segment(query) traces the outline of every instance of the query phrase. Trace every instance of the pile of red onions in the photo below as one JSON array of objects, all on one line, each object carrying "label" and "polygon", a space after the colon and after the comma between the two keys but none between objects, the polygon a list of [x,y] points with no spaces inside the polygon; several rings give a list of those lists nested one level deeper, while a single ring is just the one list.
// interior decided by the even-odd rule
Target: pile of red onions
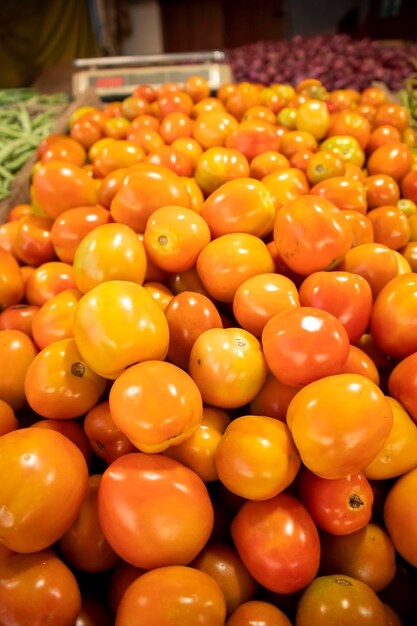
[{"label": "pile of red onions", "polygon": [[249,81],[269,85],[275,83],[286,83],[294,85],[306,78],[318,78],[328,90],[351,88],[362,90],[369,86],[375,81],[384,82],[390,90],[397,90],[403,87],[403,80],[415,70],[410,59],[417,56],[417,44],[389,44],[367,38],[356,40],[345,34],[304,37],[297,35],[288,40],[272,41],[262,41],[241,46],[228,51],[229,60],[236,82]]}]

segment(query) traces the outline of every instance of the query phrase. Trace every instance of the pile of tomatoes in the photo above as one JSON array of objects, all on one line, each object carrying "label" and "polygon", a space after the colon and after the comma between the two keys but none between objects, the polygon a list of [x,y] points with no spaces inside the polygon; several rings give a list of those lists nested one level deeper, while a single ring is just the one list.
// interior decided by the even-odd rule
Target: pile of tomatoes
[{"label": "pile of tomatoes", "polygon": [[194,75],[181,86],[169,82],[157,89],[143,84],[124,100],[76,110],[70,119],[68,135],[49,135],[39,146],[32,176],[30,202],[15,206],[0,229],[0,569],[0,624],[72,626],[291,626],[396,626],[415,622],[417,607],[417,180],[416,139],[404,107],[390,102],[382,89],[328,91],[315,79],[296,85],[225,84],[212,96],[205,80]]}]

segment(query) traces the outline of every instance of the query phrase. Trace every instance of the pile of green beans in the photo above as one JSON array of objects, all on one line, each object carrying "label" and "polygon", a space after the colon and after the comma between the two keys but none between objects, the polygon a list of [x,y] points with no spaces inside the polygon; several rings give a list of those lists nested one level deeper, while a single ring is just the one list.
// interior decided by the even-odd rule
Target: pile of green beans
[{"label": "pile of green beans", "polygon": [[69,97],[65,94],[59,94],[43,95],[38,93],[33,89],[8,89],[0,91],[0,200],[7,198],[10,194],[11,185],[17,173],[32,155],[43,138],[50,134],[53,129],[57,117],[69,102]]}]

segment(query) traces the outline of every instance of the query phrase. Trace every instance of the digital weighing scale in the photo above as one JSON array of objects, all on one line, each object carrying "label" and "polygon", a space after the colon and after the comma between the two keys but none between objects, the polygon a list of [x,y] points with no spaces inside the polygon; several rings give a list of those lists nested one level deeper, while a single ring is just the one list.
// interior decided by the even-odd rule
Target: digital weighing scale
[{"label": "digital weighing scale", "polygon": [[131,95],[134,89],[141,84],[147,84],[155,88],[167,82],[183,84],[188,77],[199,75],[207,80],[212,94],[224,83],[233,82],[233,76],[225,52],[216,50],[195,52],[156,54],[89,58],[74,59],[73,64],[77,71],[72,76],[72,96],[77,97],[92,87],[102,100]]}]

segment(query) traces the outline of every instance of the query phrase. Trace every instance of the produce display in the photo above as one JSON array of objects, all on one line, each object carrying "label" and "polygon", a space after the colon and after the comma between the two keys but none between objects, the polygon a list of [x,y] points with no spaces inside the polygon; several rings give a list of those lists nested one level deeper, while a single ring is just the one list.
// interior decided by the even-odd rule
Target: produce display
[{"label": "produce display", "polygon": [[70,626],[394,626],[415,624],[417,613],[417,176],[416,136],[407,107],[388,101],[388,93],[379,87],[332,89],[313,77],[294,84],[224,83],[213,96],[204,78],[193,76],[182,85],[167,82],[158,88],[142,85],[123,100],[78,108],[69,118],[67,134],[50,133],[38,144],[27,203],[14,205],[0,229],[0,491],[0,623]]},{"label": "produce display", "polygon": [[304,37],[297,35],[288,40],[270,41],[261,41],[228,50],[230,61],[236,80],[241,81],[247,80],[266,84],[288,82],[295,85],[305,78],[317,78],[329,89],[352,88],[362,90],[370,86],[373,81],[381,81],[393,90],[401,89],[404,81],[414,69],[413,62],[417,57],[417,46],[413,43],[391,43],[368,38],[356,39],[342,33],[334,35],[322,35],[311,37]]},{"label": "produce display", "polygon": [[68,102],[68,96],[64,94],[56,94],[50,95],[40,94],[34,89],[8,89],[0,90],[0,201],[10,196],[10,187],[17,173],[36,150],[41,140],[52,131],[58,114],[62,112]]}]

